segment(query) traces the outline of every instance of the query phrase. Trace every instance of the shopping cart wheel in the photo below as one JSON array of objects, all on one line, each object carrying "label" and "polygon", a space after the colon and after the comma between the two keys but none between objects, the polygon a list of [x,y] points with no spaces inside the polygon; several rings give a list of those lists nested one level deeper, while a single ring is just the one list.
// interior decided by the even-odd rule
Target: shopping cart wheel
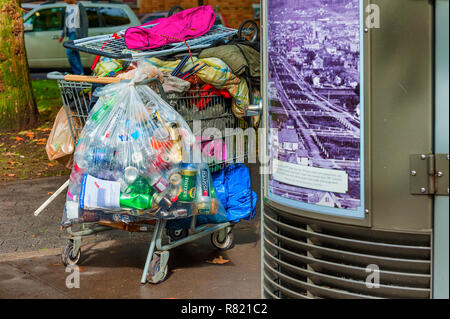
[{"label": "shopping cart wheel", "polygon": [[238,30],[238,34],[239,38],[248,40],[249,42],[253,42],[257,40],[259,35],[259,29],[255,21],[251,20],[245,20],[240,26]]},{"label": "shopping cart wheel", "polygon": [[[224,238],[223,238],[223,234],[221,234],[222,229],[211,234],[211,241],[214,247],[215,247],[220,250],[226,250],[231,249],[234,245],[234,236],[232,232],[230,231],[226,234]],[[223,239],[221,239],[222,236]]]},{"label": "shopping cart wheel", "polygon": [[81,257],[81,249],[82,248],[78,249],[78,253],[74,256],[73,257],[74,246],[73,241],[69,241],[65,247],[63,249],[61,255],[61,259],[62,263],[66,266],[79,264],[78,263]]},{"label": "shopping cart wheel", "polygon": [[171,228],[167,229],[167,233],[171,240],[172,241],[176,241],[184,238],[188,236],[188,230],[186,229],[169,229]]},{"label": "shopping cart wheel", "polygon": [[168,17],[169,17],[179,12],[183,11],[183,8],[179,6],[174,6],[171,8],[170,9],[168,13]]},{"label": "shopping cart wheel", "polygon": [[157,284],[165,280],[166,277],[168,272],[168,263],[169,253],[168,251],[165,251],[161,252],[155,252],[153,256],[152,260],[150,264],[148,273],[147,278],[148,282],[155,284]]}]

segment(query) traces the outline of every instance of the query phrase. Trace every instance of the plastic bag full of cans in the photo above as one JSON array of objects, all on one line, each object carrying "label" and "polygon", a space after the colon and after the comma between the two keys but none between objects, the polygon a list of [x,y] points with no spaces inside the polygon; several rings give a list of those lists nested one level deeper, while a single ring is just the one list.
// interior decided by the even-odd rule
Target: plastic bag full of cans
[{"label": "plastic bag full of cans", "polygon": [[84,217],[96,212],[102,216],[109,213],[127,217],[120,219],[132,223],[143,219],[160,218],[172,219],[189,217],[194,214],[227,214],[216,197],[210,172],[207,163],[189,164],[190,156],[194,139],[191,131],[185,120],[148,86],[122,82],[105,86],[100,92],[96,92],[99,98],[89,115],[84,128],[78,139],[74,156],[74,164],[71,174],[62,223],[63,229],[77,222],[87,222]]}]

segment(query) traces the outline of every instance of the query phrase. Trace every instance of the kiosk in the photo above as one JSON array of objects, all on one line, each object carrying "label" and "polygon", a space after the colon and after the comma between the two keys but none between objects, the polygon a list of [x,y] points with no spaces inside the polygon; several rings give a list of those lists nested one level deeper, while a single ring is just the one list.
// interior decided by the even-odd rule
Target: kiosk
[{"label": "kiosk", "polygon": [[262,221],[262,296],[266,298],[448,298],[448,8],[448,1],[382,0],[264,0],[262,4],[261,19],[263,38],[263,127],[268,128],[265,135],[262,183],[263,212]]}]

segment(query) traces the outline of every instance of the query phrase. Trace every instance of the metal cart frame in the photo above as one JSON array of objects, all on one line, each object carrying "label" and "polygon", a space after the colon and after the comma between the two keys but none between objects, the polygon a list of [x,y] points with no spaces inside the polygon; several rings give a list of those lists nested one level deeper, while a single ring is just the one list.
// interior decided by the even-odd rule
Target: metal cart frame
[{"label": "metal cart frame", "polygon": [[[202,36],[184,41],[172,43],[162,47],[150,50],[130,50],[126,47],[124,39],[125,29],[115,34],[101,35],[95,36],[64,42],[64,47],[70,49],[111,58],[125,60],[132,60],[140,58],[149,58],[169,55],[195,49],[203,49],[212,45],[215,41],[233,36],[238,33],[238,30],[216,25],[211,28],[211,30]],[[139,28],[149,29],[157,24],[141,26]]]},{"label": "metal cart frame", "polygon": [[[193,214],[189,229],[173,230],[169,229],[165,232],[167,220],[161,219],[156,220],[155,226],[149,225],[140,228],[140,232],[153,232],[146,260],[141,279],[141,283],[158,283],[164,280],[168,271],[169,250],[179,246],[196,240],[203,237],[210,235],[212,244],[220,250],[225,250],[233,247],[233,235],[232,230],[234,223],[228,222],[217,224],[208,224],[197,226],[197,216]],[[89,99],[84,98],[93,83],[107,84],[130,80],[122,80],[115,78],[69,75],[63,75],[58,72],[52,72],[47,75],[48,79],[57,80],[66,113],[69,120],[69,126],[75,143],[88,115]],[[62,252],[62,263],[73,265],[77,264],[81,258],[81,246],[83,237],[95,234],[100,232],[115,229],[108,226],[101,225],[95,222],[80,224],[80,230],[74,230],[70,226],[66,230],[69,235],[69,240]],[[236,155],[232,149],[233,159],[227,159],[218,167],[221,168],[233,162],[243,162],[246,157],[246,152]],[[68,180],[35,212],[36,217],[45,206],[68,186]],[[155,79],[149,79],[135,85],[152,84],[156,85],[163,99],[167,100],[159,80]],[[179,101],[184,101],[185,104],[192,105],[192,100],[196,97],[192,95],[184,100],[178,96],[171,101],[176,104],[175,109],[180,105]],[[169,242],[163,242],[166,234]],[[209,119],[207,114],[202,120]],[[237,118],[235,124],[239,124]]]}]

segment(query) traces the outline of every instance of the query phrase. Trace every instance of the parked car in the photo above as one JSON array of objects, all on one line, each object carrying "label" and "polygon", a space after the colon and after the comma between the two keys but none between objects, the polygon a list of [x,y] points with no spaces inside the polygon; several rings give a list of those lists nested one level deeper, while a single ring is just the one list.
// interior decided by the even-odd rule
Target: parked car
[{"label": "parked car", "polygon": [[33,9],[39,6],[42,3],[33,3],[35,2],[29,3],[23,3],[22,1],[21,6],[21,7],[23,11],[24,15]]},{"label": "parked car", "polygon": [[[62,32],[63,21],[65,14],[66,2],[46,2],[34,8],[24,16],[25,43],[28,61],[30,68],[70,68],[63,45],[57,41]],[[92,36],[104,34],[114,33],[132,26],[136,26],[141,24],[139,20],[129,6],[125,4],[82,1],[87,13],[89,26],[88,35]],[[81,59],[84,67],[87,68],[91,66],[95,56],[81,52]]]}]

